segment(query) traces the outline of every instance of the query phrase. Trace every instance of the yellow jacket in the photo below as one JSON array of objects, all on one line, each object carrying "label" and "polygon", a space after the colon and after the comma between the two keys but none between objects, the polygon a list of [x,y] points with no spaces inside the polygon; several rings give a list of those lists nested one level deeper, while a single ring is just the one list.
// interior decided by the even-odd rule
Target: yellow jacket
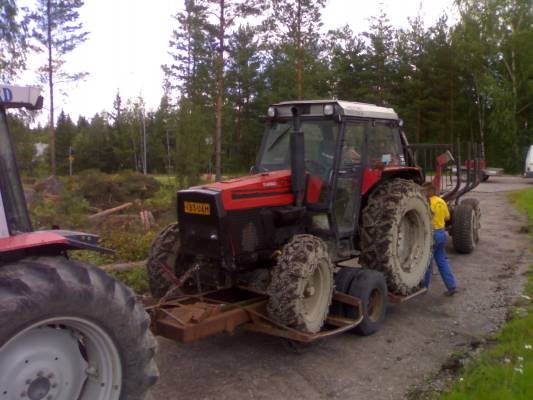
[{"label": "yellow jacket", "polygon": [[450,220],[450,215],[447,204],[443,199],[438,196],[432,196],[430,199],[430,207],[433,214],[432,222],[435,229],[441,229],[445,228],[445,221]]}]

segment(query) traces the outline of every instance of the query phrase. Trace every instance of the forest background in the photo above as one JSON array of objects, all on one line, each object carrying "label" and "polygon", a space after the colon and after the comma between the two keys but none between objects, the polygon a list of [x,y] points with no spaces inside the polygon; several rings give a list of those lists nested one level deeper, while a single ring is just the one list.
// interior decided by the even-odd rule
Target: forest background
[{"label": "forest background", "polygon": [[[406,134],[411,142],[441,143],[483,141],[488,164],[505,168],[508,173],[521,172],[526,148],[533,143],[533,8],[530,0],[456,0],[455,5],[459,18],[451,25],[445,14],[428,28],[420,16],[413,16],[407,28],[394,28],[383,11],[371,18],[367,32],[353,32],[347,25],[321,34],[321,13],[327,4],[325,0],[184,0],[175,16],[175,29],[168,41],[173,62],[162,66],[165,73],[164,94],[157,110],[147,111],[142,98],[123,100],[118,92],[111,110],[73,120],[56,104],[57,114],[49,117],[53,123],[36,125],[29,114],[10,114],[11,129],[17,146],[20,167],[25,176],[47,176],[55,169],[49,165],[54,157],[58,175],[68,175],[71,156],[75,174],[92,168],[109,173],[126,170],[175,176],[178,188],[197,183],[203,174],[210,172],[227,175],[245,173],[253,165],[264,127],[260,119],[270,104],[285,100],[338,98],[393,107],[403,120]],[[41,73],[43,84],[50,85],[50,77],[56,77],[53,83],[85,78],[84,74],[61,75],[64,54],[82,44],[89,32],[85,32],[77,10],[84,4],[81,0],[38,0],[36,9],[20,8],[15,0],[0,0],[0,78],[5,82],[14,81],[26,67],[29,52],[51,50],[55,58],[36,72]],[[35,143],[50,144],[52,137],[55,149],[41,146]]]}]

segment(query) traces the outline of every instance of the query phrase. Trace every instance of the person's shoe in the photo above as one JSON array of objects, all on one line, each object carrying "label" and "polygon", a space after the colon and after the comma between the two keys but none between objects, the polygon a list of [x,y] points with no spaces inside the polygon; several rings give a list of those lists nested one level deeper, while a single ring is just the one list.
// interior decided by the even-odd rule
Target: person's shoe
[{"label": "person's shoe", "polygon": [[451,288],[453,289],[449,289],[444,293],[445,295],[450,297],[454,295],[458,292],[458,289],[456,288]]}]

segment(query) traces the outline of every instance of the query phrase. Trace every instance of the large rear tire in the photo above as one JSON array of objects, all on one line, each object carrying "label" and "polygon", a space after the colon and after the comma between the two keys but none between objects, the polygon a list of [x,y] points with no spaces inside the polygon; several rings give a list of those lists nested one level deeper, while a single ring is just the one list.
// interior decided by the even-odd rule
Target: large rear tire
[{"label": "large rear tire", "polygon": [[271,272],[271,281],[268,288],[269,300],[267,307],[268,312],[271,318],[280,323],[306,332],[315,333],[319,331],[327,317],[332,296],[333,288],[333,265],[328,254],[326,244],[320,239],[311,235],[295,235],[284,247],[276,265]]},{"label": "large rear tire", "polygon": [[25,259],[0,267],[0,393],[7,399],[17,398],[72,400],[103,400],[144,399],[148,389],[156,382],[158,375],[153,359],[157,344],[149,329],[149,319],[142,306],[138,303],[132,290],[115,280],[99,269],[60,257],[40,257]]},{"label": "large rear tire", "polygon": [[371,194],[368,203],[363,212],[363,222],[361,232],[361,248],[360,263],[363,267],[381,272],[385,275],[390,292],[406,295],[411,293],[418,288],[424,277],[430,259],[433,239],[432,216],[427,199],[422,192],[420,186],[411,181],[400,179],[395,179],[381,185]]}]

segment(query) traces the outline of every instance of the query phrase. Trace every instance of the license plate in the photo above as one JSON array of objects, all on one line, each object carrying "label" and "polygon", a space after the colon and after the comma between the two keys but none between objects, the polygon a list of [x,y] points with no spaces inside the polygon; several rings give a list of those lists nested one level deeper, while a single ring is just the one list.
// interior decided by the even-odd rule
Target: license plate
[{"label": "license plate", "polygon": [[184,209],[185,213],[191,214],[204,215],[210,215],[210,205],[209,203],[205,203],[193,202],[185,201],[184,204]]}]

